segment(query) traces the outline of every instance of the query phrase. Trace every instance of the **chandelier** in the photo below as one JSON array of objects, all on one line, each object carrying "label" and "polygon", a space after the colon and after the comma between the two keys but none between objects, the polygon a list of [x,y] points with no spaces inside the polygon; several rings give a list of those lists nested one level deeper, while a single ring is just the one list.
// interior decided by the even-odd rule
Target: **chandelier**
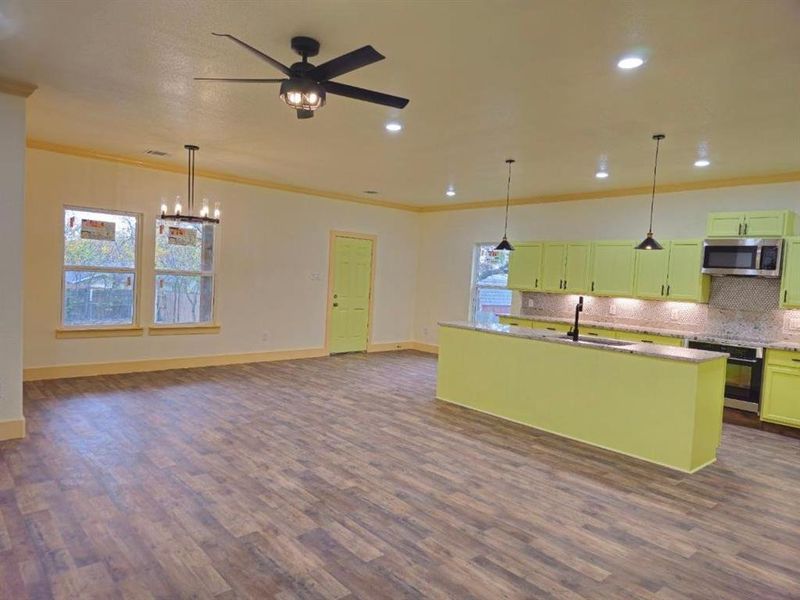
[{"label": "chandelier", "polygon": [[208,200],[204,198],[199,212],[195,215],[195,154],[199,149],[199,146],[188,144],[183,147],[187,150],[188,156],[188,165],[187,204],[185,211],[180,196],[177,196],[172,215],[167,213],[168,207],[164,202],[161,206],[160,217],[163,220],[167,220],[183,222],[217,224],[220,222],[221,211],[219,202],[215,203],[212,217],[211,215]]}]

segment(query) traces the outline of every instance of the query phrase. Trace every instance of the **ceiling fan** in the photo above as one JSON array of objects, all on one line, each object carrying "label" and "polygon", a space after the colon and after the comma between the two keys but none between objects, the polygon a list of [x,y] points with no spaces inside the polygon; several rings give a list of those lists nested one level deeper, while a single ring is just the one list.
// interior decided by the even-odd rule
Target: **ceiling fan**
[{"label": "ceiling fan", "polygon": [[213,33],[213,35],[228,38],[282,72],[287,78],[266,79],[262,78],[215,78],[199,77],[194,80],[245,83],[280,83],[280,96],[286,104],[297,111],[297,117],[301,119],[314,117],[314,111],[325,104],[327,93],[401,109],[408,105],[409,99],[331,81],[331,79],[384,59],[372,46],[368,45],[316,66],[308,62],[308,58],[318,55],[320,47],[319,42],[313,38],[301,36],[291,38],[291,48],[303,58],[289,67],[232,35],[223,33]]}]

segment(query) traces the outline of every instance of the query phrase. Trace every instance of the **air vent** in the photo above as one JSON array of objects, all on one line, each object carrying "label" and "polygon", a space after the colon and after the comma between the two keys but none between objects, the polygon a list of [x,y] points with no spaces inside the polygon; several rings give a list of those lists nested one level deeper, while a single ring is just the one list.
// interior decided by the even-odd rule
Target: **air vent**
[{"label": "air vent", "polygon": [[166,152],[158,150],[149,149],[145,151],[145,154],[162,157],[170,155]]}]

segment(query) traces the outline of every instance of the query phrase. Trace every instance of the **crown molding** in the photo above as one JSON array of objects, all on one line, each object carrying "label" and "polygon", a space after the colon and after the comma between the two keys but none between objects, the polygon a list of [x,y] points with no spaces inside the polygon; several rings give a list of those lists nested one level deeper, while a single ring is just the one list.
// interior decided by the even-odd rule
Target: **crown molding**
[{"label": "crown molding", "polygon": [[0,93],[8,94],[28,98],[37,88],[37,86],[32,84],[0,77]]},{"label": "crown molding", "polygon": [[[412,212],[420,212],[421,207],[394,201],[365,198],[354,195],[315,189],[262,179],[246,177],[228,173],[205,170],[196,170],[196,176],[214,180],[222,181],[329,199]],[[186,167],[173,164],[145,160],[78,147],[53,143],[41,140],[27,139],[27,148],[86,158],[100,160],[137,167],[167,172],[185,174]]]}]

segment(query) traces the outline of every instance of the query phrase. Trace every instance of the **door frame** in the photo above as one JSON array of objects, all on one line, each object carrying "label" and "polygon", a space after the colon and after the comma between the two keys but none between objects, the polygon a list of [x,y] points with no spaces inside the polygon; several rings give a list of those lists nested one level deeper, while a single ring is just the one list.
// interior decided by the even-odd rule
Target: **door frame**
[{"label": "door frame", "polygon": [[334,283],[334,265],[335,241],[337,237],[343,237],[371,241],[370,287],[368,307],[367,330],[367,353],[371,349],[372,331],[375,275],[376,271],[376,259],[377,235],[337,230],[329,230],[328,278],[328,287],[326,297],[326,314],[324,340],[323,350],[326,355],[330,355],[329,346],[329,337],[331,326]]}]

